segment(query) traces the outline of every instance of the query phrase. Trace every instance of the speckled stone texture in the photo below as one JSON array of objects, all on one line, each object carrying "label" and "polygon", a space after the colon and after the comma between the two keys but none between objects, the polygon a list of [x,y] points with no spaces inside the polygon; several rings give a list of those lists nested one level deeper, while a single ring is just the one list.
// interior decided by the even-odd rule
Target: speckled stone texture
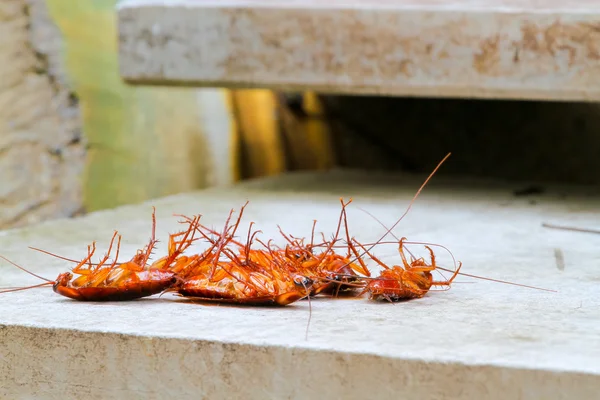
[{"label": "speckled stone texture", "polygon": [[60,52],[63,45],[61,34],[48,15],[44,0],[1,0],[0,8],[0,227],[4,229],[72,215],[81,212],[83,204],[80,178],[84,168],[86,156],[86,140],[82,136],[78,100],[73,91],[72,83],[65,76]]},{"label": "speckled stone texture", "polygon": [[596,100],[600,98],[600,86],[597,78],[600,65],[600,5],[594,0],[573,2],[525,0],[446,1],[396,0],[324,1],[318,0],[247,0],[225,1],[203,0],[128,0],[121,3],[118,9],[120,44],[121,75],[129,81],[147,84],[174,84],[239,87],[266,87],[284,90],[315,90],[323,92],[444,97],[509,98],[518,99]]},{"label": "speckled stone texture", "polygon": [[[600,303],[598,295],[600,236],[542,228],[543,222],[599,227],[599,192],[574,188],[552,188],[540,195],[514,197],[513,190],[523,188],[499,183],[435,179],[396,230],[397,235],[447,245],[464,264],[463,272],[559,290],[551,293],[460,277],[450,290],[432,292],[422,299],[398,304],[376,303],[364,299],[348,300],[314,299],[308,335],[309,305],[305,300],[284,308],[252,308],[191,304],[167,295],[128,303],[84,304],[62,298],[46,288],[0,295],[0,398],[64,399],[69,398],[177,399],[353,398],[462,399],[593,399],[600,384]],[[151,205],[156,205],[160,246],[155,257],[165,255],[166,234],[179,228],[173,213],[202,214],[204,224],[221,226],[230,208],[237,208],[250,199],[242,232],[254,220],[265,238],[277,236],[276,224],[295,235],[309,235],[313,218],[327,235],[334,230],[340,210],[339,196],[354,197],[349,212],[351,234],[361,241],[375,240],[384,229],[358,208],[365,208],[389,224],[401,215],[423,178],[334,171],[326,174],[293,174],[224,189],[214,189],[164,198],[148,203],[95,213],[73,220],[56,221],[0,233],[1,254],[51,279],[70,265],[26,248],[33,245],[73,258],[83,257],[86,245],[96,239],[102,255],[114,229],[123,233],[122,257],[129,257],[149,239]],[[39,282],[2,261],[0,279],[1,287]],[[375,253],[390,264],[399,261],[394,245],[375,249]],[[439,250],[440,263],[449,266],[449,257]],[[564,265],[557,264],[555,252],[563,253]]]}]

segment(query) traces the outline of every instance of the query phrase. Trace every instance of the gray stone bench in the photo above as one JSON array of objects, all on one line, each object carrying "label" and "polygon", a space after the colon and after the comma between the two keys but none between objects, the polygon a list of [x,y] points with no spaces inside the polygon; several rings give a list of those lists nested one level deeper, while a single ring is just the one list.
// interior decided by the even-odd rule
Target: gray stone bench
[{"label": "gray stone bench", "polygon": [[339,0],[248,0],[226,1],[202,0],[125,0],[118,7],[121,74],[129,82],[146,84],[273,88],[283,90],[315,90],[320,92],[412,96],[498,98],[554,100],[596,100],[600,98],[600,3],[594,0],[575,1],[497,0],[478,1],[462,0],[360,0],[351,2]]},{"label": "gray stone bench", "polygon": [[[573,188],[553,189],[541,196],[514,197],[515,185],[461,182],[435,178],[395,233],[412,239],[446,244],[464,264],[463,272],[559,290],[551,293],[460,277],[450,290],[432,292],[422,299],[394,304],[355,300],[314,299],[308,339],[304,338],[309,315],[309,302],[301,301],[284,308],[212,306],[182,302],[169,295],[126,303],[84,304],[58,296],[46,288],[0,295],[0,398],[95,398],[262,399],[273,398],[484,399],[595,399],[600,385],[600,298],[598,294],[600,236],[542,228],[544,222],[594,227],[600,225],[597,209],[599,197]],[[151,205],[156,206],[160,242],[156,257],[165,255],[166,235],[179,227],[173,213],[204,214],[203,223],[221,227],[228,212],[250,199],[242,232],[250,221],[255,221],[265,237],[277,237],[276,223],[295,235],[309,235],[313,218],[319,220],[318,230],[333,231],[339,214],[339,196],[355,198],[349,209],[351,234],[367,242],[380,236],[384,229],[358,208],[368,209],[389,225],[403,212],[422,179],[340,171],[323,174],[297,174],[248,182],[234,187],[206,190],[91,214],[77,219],[53,221],[17,230],[0,232],[0,253],[35,272],[53,279],[71,264],[30,250],[26,246],[40,247],[67,257],[82,258],[90,241],[98,241],[98,255],[102,255],[115,228],[123,234],[122,257],[129,257],[149,239]],[[2,260],[0,287],[40,283]],[[394,246],[383,246],[374,252],[390,263],[399,260]],[[564,253],[564,265],[556,265],[555,249]],[[440,251],[440,261],[448,266],[448,258]]]}]

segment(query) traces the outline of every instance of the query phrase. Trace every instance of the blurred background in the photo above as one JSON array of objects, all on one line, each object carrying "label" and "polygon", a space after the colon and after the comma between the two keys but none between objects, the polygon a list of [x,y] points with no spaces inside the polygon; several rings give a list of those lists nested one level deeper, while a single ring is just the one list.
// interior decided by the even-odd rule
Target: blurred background
[{"label": "blurred background", "polygon": [[600,184],[600,110],[595,103],[568,103],[337,96],[312,93],[278,93],[266,90],[244,90],[138,87],[125,85],[119,76],[115,0],[1,0],[0,5],[0,228],[16,227],[48,219],[80,215],[92,211],[135,203],[158,197],[292,171],[349,168],[429,172],[449,150],[454,154],[439,174],[443,174],[515,180],[515,187],[550,182]]}]

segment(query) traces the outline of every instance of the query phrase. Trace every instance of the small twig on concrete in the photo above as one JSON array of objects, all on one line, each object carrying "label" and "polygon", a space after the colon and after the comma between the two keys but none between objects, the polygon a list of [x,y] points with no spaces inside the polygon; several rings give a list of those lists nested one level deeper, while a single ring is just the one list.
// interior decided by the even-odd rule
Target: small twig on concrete
[{"label": "small twig on concrete", "polygon": [[600,230],[598,229],[584,228],[565,226],[554,225],[554,224],[543,223],[542,226],[548,228],[556,229],[573,231],[578,232],[589,233],[600,234]]}]

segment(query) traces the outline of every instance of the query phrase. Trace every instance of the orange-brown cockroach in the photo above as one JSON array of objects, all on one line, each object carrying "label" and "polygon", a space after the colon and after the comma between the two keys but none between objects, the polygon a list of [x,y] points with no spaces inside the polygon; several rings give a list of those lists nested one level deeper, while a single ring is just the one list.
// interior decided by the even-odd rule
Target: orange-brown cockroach
[{"label": "orange-brown cockroach", "polygon": [[[419,188],[403,214],[385,233],[379,240],[367,248],[355,240],[350,238],[347,228],[345,205],[342,199],[342,212],[345,218],[348,252],[348,259],[351,253],[355,255],[355,260],[361,260],[365,254],[378,263],[384,270],[381,275],[375,278],[370,278],[369,273],[357,280],[368,281],[363,292],[369,292],[372,299],[384,298],[390,301],[422,297],[427,293],[432,286],[449,286],[457,274],[448,281],[434,281],[431,272],[437,268],[433,251],[428,247],[431,257],[431,264],[427,264],[423,258],[417,259],[411,256],[411,262],[408,261],[404,253],[403,240],[400,240],[399,249],[403,262],[403,266],[394,266],[390,268],[369,252],[377,245],[380,244],[387,235],[392,233],[392,231],[408,213],[419,194],[435,173],[450,155],[450,152],[440,162]],[[349,278],[356,282],[356,274],[347,274],[339,273],[336,278]],[[363,251],[362,255],[357,253],[356,246],[361,247]],[[361,264],[368,273],[368,269],[361,261]]]},{"label": "orange-brown cockroach", "polygon": [[[115,231],[111,240],[107,254],[96,264],[91,263],[91,259],[96,249],[95,242],[88,248],[88,255],[69,272],[61,273],[55,281],[44,278],[27,270],[2,256],[0,257],[18,268],[46,282],[41,284],[28,287],[0,291],[0,293],[10,292],[48,285],[52,285],[54,292],[63,296],[80,301],[121,301],[132,300],[160,293],[177,282],[177,276],[172,272],[147,266],[148,260],[157,242],[155,235],[156,220],[154,210],[151,218],[153,219],[152,236],[149,243],[143,250],[139,250],[131,260],[125,263],[117,264],[120,248],[121,236]],[[116,253],[114,260],[111,264],[107,263],[117,236]],[[44,253],[61,258],[51,253],[41,250]]]},{"label": "orange-brown cockroach", "polygon": [[[504,284],[522,287],[530,289],[552,292],[556,292],[555,290],[547,289],[523,284],[502,280],[470,274],[462,272],[458,272],[456,268],[453,270],[442,267],[436,264],[434,269],[455,274],[452,280],[458,275]],[[432,252],[430,246],[435,247],[439,247],[448,252],[454,261],[456,266],[456,262],[453,254],[447,247],[439,244],[423,242],[406,241],[406,238],[399,239],[391,232],[389,233],[395,238],[397,242],[380,242],[375,244],[385,244],[398,243],[402,250],[407,249],[402,246],[405,244],[415,244],[424,245],[431,254]],[[372,214],[365,210],[362,210],[370,216],[376,221],[385,229],[387,230],[386,226],[376,217]],[[408,252],[414,262],[415,258],[410,251]],[[450,282],[446,285],[441,286],[449,286]],[[433,262],[435,260],[432,256]]]},{"label": "orange-brown cockroach", "polygon": [[[545,289],[462,273],[460,271],[462,263],[453,271],[436,265],[435,255],[430,246],[441,247],[449,252],[447,248],[441,245],[415,242],[407,242],[405,238],[399,239],[391,232],[408,213],[416,199],[424,187],[444,162],[451,154],[447,154],[424,182],[412,199],[402,216],[388,229],[371,214],[370,215],[386,229],[385,234],[375,243],[365,246],[352,239],[355,245],[363,249],[363,253],[355,258],[359,259],[366,254],[384,269],[379,276],[374,278],[364,277],[359,278],[366,284],[363,292],[369,293],[371,299],[379,300],[383,299],[391,301],[396,301],[422,297],[434,286],[444,286],[449,288],[454,279],[459,275],[541,290],[552,291]],[[400,255],[402,259],[402,266],[396,265],[390,268],[369,252],[376,246],[383,243],[383,239],[389,234],[393,235],[398,241]],[[410,262],[406,256],[404,244],[424,244],[430,255],[432,262],[428,263],[424,258],[416,258],[410,253]],[[434,280],[432,274],[433,270],[441,270],[453,273],[451,278],[439,281]],[[350,248],[355,247],[349,241],[348,245]],[[455,257],[450,253],[453,259]]]},{"label": "orange-brown cockroach", "polygon": [[458,267],[454,272],[450,279],[441,281],[434,280],[432,273],[437,267],[434,253],[430,246],[425,246],[429,252],[431,259],[431,263],[427,263],[424,258],[414,258],[411,254],[411,261],[409,262],[404,252],[404,244],[406,237],[399,240],[399,253],[402,259],[402,266],[396,265],[390,268],[373,255],[362,245],[358,244],[368,255],[384,269],[378,277],[369,281],[365,288],[365,292],[369,293],[370,299],[377,300],[399,301],[423,297],[433,286],[444,286],[449,287],[458,274],[462,266],[460,262]]},{"label": "orange-brown cockroach", "polygon": [[[331,241],[323,240],[324,244],[314,245],[314,235],[315,223],[313,227],[310,245],[304,245],[303,239],[297,239],[285,234],[280,228],[281,233],[288,243],[285,250],[278,250],[291,261],[291,268],[294,273],[311,278],[314,282],[310,295],[326,294],[330,295],[337,294],[341,291],[348,291],[354,288],[353,282],[362,275],[370,276],[370,272],[352,244],[350,238],[346,213],[346,208],[352,201],[345,202],[340,198],[342,208],[340,214],[337,229]],[[334,251],[334,246],[338,239],[343,222],[348,245],[347,255],[342,255]],[[315,253],[314,249],[322,246],[326,248],[320,253]],[[352,255],[356,256],[356,263],[350,260]]]},{"label": "orange-brown cockroach", "polygon": [[[193,227],[211,244],[210,248],[198,256],[195,262],[187,264],[184,268],[176,272],[180,282],[168,291],[174,291],[186,298],[200,301],[254,305],[287,305],[306,296],[311,282],[292,275],[287,267],[267,251],[252,249],[252,244],[258,231],[252,232],[252,223],[249,228],[247,243],[242,244],[233,240],[247,203],[241,209],[235,224],[229,225],[234,210],[231,210],[222,233],[215,238],[209,236],[217,233],[198,224]],[[232,242],[240,248],[237,254],[227,246]],[[193,223],[192,218],[186,218],[189,224]]]}]

